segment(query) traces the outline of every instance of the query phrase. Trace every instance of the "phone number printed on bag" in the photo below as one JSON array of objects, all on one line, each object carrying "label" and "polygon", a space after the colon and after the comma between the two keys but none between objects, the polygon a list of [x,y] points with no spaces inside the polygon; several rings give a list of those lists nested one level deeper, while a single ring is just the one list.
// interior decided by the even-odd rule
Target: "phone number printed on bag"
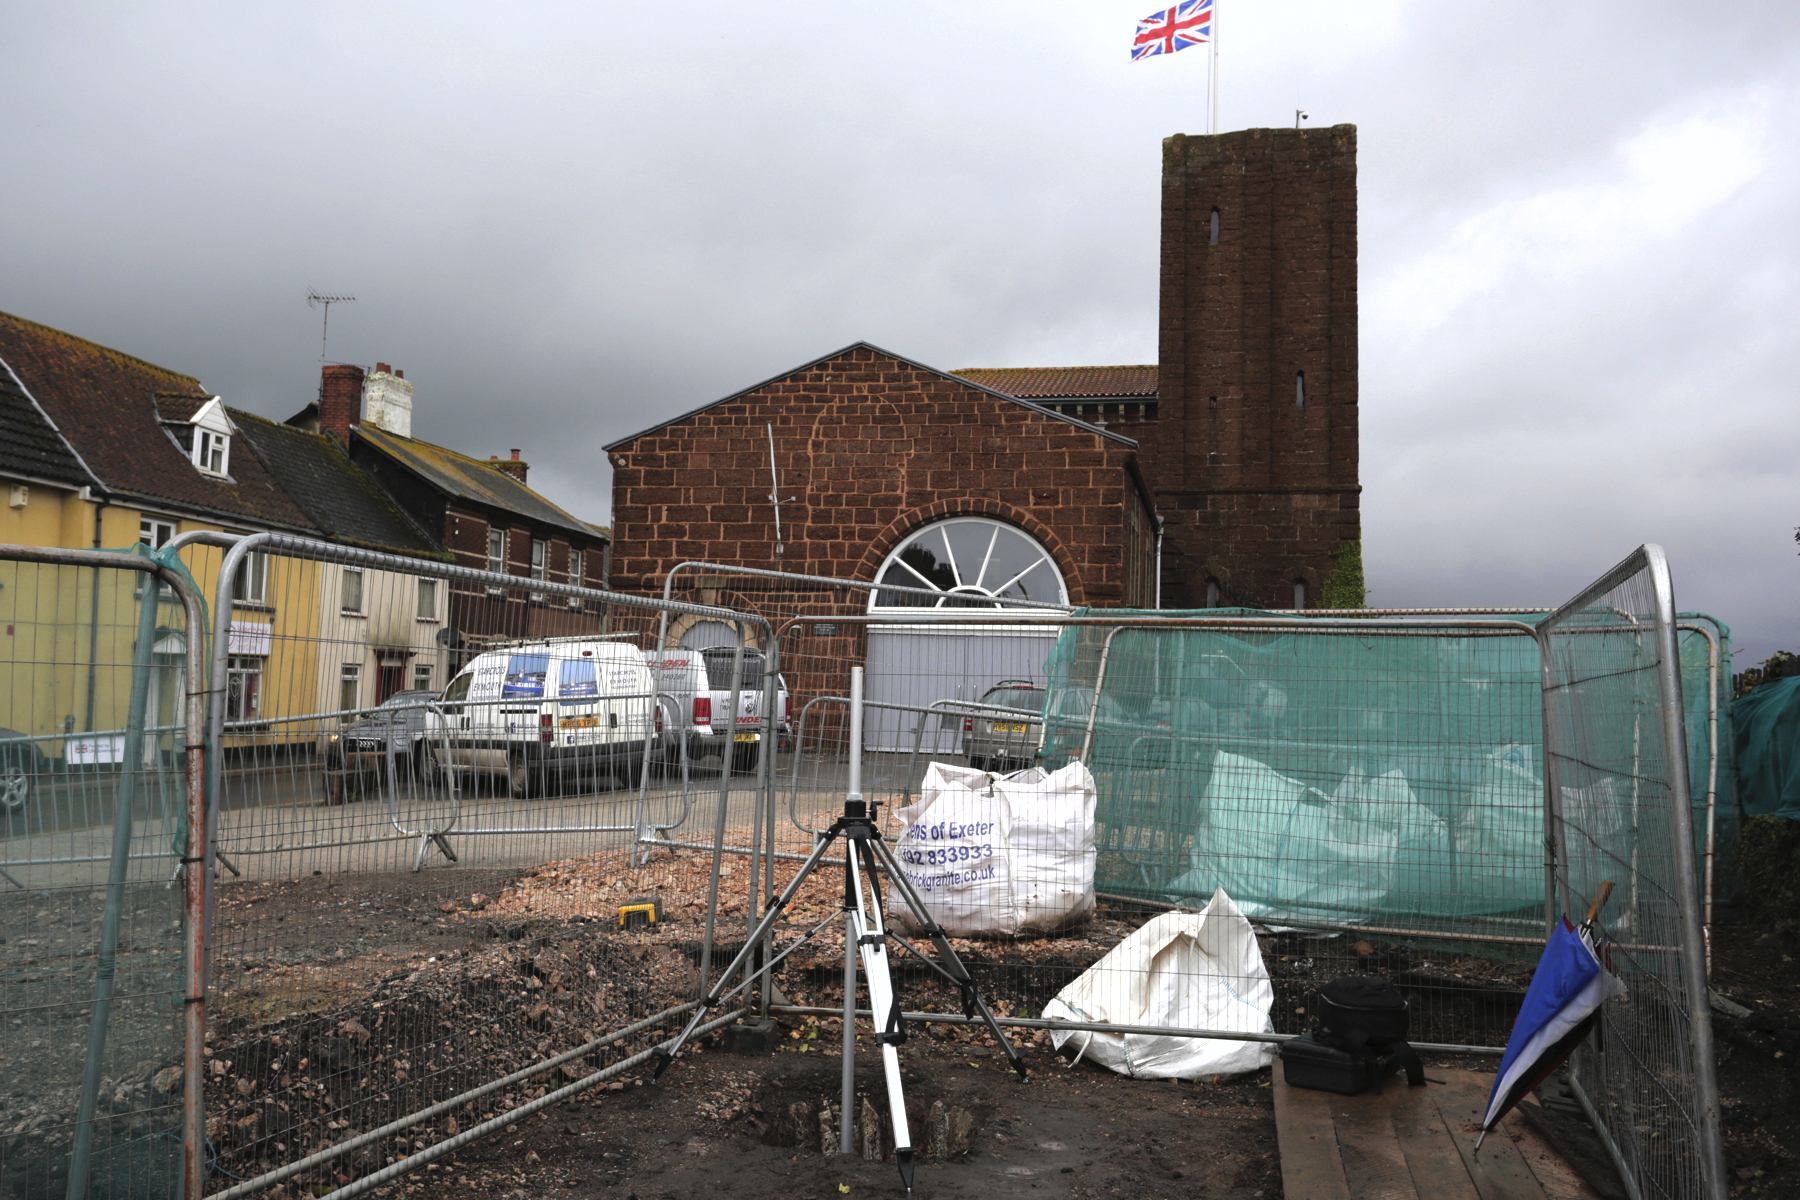
[{"label": "phone number printed on bag", "polygon": [[993,854],[992,843],[981,843],[917,849],[902,848],[899,855],[902,861],[914,865],[935,866],[991,858]]}]

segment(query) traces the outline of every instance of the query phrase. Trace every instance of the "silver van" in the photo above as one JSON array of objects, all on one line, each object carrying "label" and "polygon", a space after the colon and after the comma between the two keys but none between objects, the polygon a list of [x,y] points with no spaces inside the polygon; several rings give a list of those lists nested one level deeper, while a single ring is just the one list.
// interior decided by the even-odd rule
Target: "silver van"
[{"label": "silver van", "polygon": [[427,714],[422,753],[425,774],[438,779],[446,769],[504,777],[514,798],[540,794],[552,782],[611,774],[634,786],[641,775],[646,738],[653,738],[663,725],[643,652],[624,642],[577,637],[518,643],[482,652],[461,670]]},{"label": "silver van", "polygon": [[768,704],[774,707],[778,750],[792,746],[792,701],[785,680],[777,673],[773,692],[765,690],[766,661],[761,651],[744,650],[735,722],[728,710],[731,704],[733,647],[715,647],[702,650],[671,650],[652,658],[652,674],[658,691],[669,697],[667,716],[669,763],[676,763],[683,739],[690,763],[707,757],[723,762],[726,743],[733,747],[732,767],[742,769],[753,764]]}]

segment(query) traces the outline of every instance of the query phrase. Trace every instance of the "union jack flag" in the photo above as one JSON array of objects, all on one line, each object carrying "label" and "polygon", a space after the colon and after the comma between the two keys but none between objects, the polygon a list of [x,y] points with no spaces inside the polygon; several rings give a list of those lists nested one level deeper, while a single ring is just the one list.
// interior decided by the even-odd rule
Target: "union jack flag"
[{"label": "union jack flag", "polygon": [[1133,61],[1150,56],[1172,53],[1207,41],[1212,29],[1213,0],[1183,0],[1173,7],[1147,17],[1139,22],[1131,54]]}]

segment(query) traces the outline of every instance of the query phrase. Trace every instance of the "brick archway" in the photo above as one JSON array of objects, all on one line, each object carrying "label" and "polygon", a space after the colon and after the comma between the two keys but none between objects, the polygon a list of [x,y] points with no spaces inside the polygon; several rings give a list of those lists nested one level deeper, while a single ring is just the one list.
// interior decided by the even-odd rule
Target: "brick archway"
[{"label": "brick archway", "polygon": [[852,579],[873,582],[881,565],[898,546],[925,526],[944,519],[960,517],[985,517],[1013,525],[1042,545],[1063,578],[1071,606],[1088,605],[1083,577],[1073,557],[1053,530],[1026,511],[1001,501],[974,497],[940,501],[907,512],[889,523],[867,547],[852,572]]}]

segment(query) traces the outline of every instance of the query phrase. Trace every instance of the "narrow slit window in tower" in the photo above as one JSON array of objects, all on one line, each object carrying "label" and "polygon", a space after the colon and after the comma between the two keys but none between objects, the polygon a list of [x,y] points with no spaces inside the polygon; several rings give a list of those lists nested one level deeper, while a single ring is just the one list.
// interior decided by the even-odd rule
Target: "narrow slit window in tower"
[{"label": "narrow slit window in tower", "polygon": [[1209,578],[1206,584],[1206,596],[1205,607],[1210,608],[1215,608],[1219,606],[1220,589],[1217,579]]},{"label": "narrow slit window in tower", "polygon": [[1304,370],[1296,372],[1296,407],[1303,409],[1306,401],[1305,380]]},{"label": "narrow slit window in tower", "polygon": [[1302,579],[1295,579],[1293,586],[1293,609],[1302,610],[1306,608],[1306,582]]},{"label": "narrow slit window in tower", "polygon": [[1219,244],[1220,228],[1220,211],[1216,206],[1211,209],[1209,227],[1209,243],[1215,245]]}]

